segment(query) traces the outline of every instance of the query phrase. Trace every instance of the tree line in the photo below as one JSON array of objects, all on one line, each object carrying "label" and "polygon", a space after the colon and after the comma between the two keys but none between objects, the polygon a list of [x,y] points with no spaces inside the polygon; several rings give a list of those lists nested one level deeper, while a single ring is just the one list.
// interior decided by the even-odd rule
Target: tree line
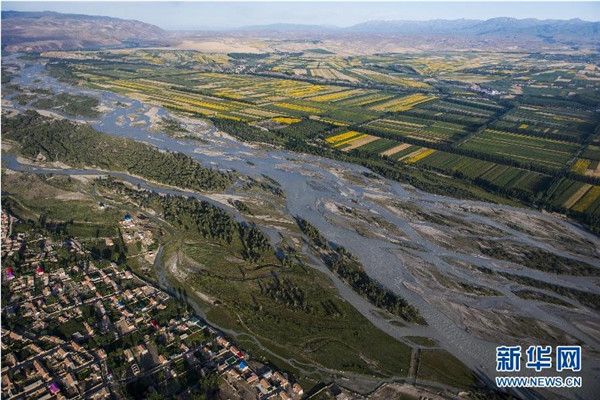
[{"label": "tree line", "polygon": [[2,125],[5,138],[19,142],[21,154],[31,158],[37,158],[41,156],[48,161],[59,161],[74,166],[88,166],[111,170],[124,171],[163,184],[201,191],[226,189],[233,181],[234,174],[205,167],[189,156],[174,152],[162,152],[151,146],[131,139],[116,137],[99,132],[87,125],[78,124],[65,120],[56,120],[42,116],[33,110],[10,118],[2,116]]}]

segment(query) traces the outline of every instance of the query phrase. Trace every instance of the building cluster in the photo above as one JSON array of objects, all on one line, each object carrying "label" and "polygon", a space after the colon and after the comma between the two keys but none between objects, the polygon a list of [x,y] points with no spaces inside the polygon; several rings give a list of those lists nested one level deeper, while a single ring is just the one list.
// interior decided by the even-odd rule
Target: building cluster
[{"label": "building cluster", "polygon": [[6,255],[12,255],[16,251],[20,250],[22,239],[23,241],[23,235],[18,236],[14,240],[11,236],[12,226],[15,218],[5,213],[2,213],[1,218],[1,222],[0,239],[2,243],[1,255],[3,259]]},{"label": "building cluster", "polygon": [[26,246],[25,257],[3,272],[2,339],[2,398],[63,399],[88,399],[123,398],[128,384],[148,378],[154,384],[148,389],[164,395],[164,390],[175,390],[170,395],[185,391],[190,377],[223,376],[227,390],[242,398],[271,399],[299,399],[303,393],[299,384],[288,381],[288,377],[250,358],[215,329],[191,313],[171,296],[140,279],[129,270],[107,261],[89,261],[89,257],[67,264],[57,257],[57,251],[89,255],[77,240],[48,241],[39,237],[32,238],[26,233],[15,235],[9,232],[11,219],[2,214],[2,246],[18,244],[16,251]]},{"label": "building cluster", "polygon": [[[291,383],[282,373],[263,366],[253,367],[250,364],[257,364],[245,360],[243,353],[222,336],[217,336],[216,341],[218,354],[206,346],[202,350],[202,354],[205,359],[215,360],[218,373],[225,376],[227,382],[234,392],[241,393],[252,393],[259,399],[278,399],[287,400],[298,399],[302,397],[304,393],[302,387],[297,383]],[[239,396],[244,398],[249,396]]]},{"label": "building cluster", "polygon": [[[138,243],[139,249],[147,261],[151,264],[154,262],[156,255],[156,251],[158,246],[154,240],[152,231],[148,228],[144,222],[138,218],[126,215],[123,220],[119,222],[121,229],[123,240],[126,244]],[[113,245],[112,239],[108,238],[107,239],[106,245],[111,246]]]}]

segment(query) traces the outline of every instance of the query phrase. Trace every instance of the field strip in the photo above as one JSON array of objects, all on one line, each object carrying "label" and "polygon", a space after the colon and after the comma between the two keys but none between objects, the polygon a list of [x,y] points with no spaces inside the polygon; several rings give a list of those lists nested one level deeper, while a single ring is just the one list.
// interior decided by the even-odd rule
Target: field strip
[{"label": "field strip", "polygon": [[516,158],[525,160],[529,162],[547,165],[560,167],[565,164],[541,159],[532,158],[524,156],[520,156],[515,154],[502,152],[497,152],[496,154],[507,156],[507,158]]},{"label": "field strip", "polygon": [[355,131],[349,131],[344,133],[333,136],[326,138],[326,142],[332,144],[343,141],[352,137],[354,137],[360,135],[360,133]]},{"label": "field strip", "polygon": [[485,141],[489,143],[494,144],[494,142],[514,146],[524,147],[527,148],[541,150],[560,154],[569,155],[573,154],[570,152],[559,150],[548,148],[541,146],[532,144],[528,144],[517,142],[512,141],[505,139],[480,137],[476,136],[475,138],[478,140]]},{"label": "field strip", "polygon": [[597,199],[600,195],[600,186],[593,186],[572,208],[574,211],[583,212],[587,211],[589,207],[593,205],[593,204]]},{"label": "field strip", "polygon": [[587,170],[585,173],[585,175],[596,177],[600,177],[600,162],[599,162],[595,170]]},{"label": "field strip", "polygon": [[424,124],[413,123],[399,120],[396,120],[384,119],[379,121],[380,123],[394,126],[395,125],[401,125],[413,127],[422,128],[427,126]]},{"label": "field strip", "polygon": [[567,144],[569,143],[561,140],[546,138],[539,138],[521,134],[503,131],[498,130],[494,129],[487,129],[487,133],[488,132],[498,135],[496,136],[512,136],[525,139],[531,139],[529,140],[536,139],[551,142],[559,144]]},{"label": "field strip", "polygon": [[571,168],[571,171],[576,173],[579,174],[585,175],[591,162],[591,160],[585,159],[577,159],[575,163]]},{"label": "field strip", "polygon": [[426,150],[415,156],[405,160],[404,162],[407,163],[415,163],[427,157],[436,152],[436,150],[434,149],[426,149]]},{"label": "field strip", "polygon": [[347,80],[351,82],[355,83],[359,81],[358,79],[345,74],[338,70],[332,70],[332,71],[336,76],[337,74],[337,78],[343,80]]},{"label": "field strip", "polygon": [[385,151],[379,154],[382,156],[390,156],[401,151],[406,149],[411,146],[411,144],[405,143],[403,143]]},{"label": "field strip", "polygon": [[369,136],[356,140],[342,150],[343,151],[349,151],[353,149],[357,148],[372,142],[381,138],[378,137],[369,135]]},{"label": "field strip", "polygon": [[427,150],[427,148],[422,147],[417,150],[410,153],[397,160],[399,161],[403,161],[403,160],[412,158]]},{"label": "field strip", "polygon": [[490,165],[488,165],[485,169],[481,170],[478,171],[476,176],[474,177],[479,177],[484,175],[493,169],[502,165],[498,164],[492,163],[490,161]]},{"label": "field strip", "polygon": [[353,142],[367,137],[370,135],[364,134],[360,134],[360,135],[352,137],[352,138],[344,140],[345,141],[338,142],[333,145],[334,149],[336,147],[339,147]]},{"label": "field strip", "polygon": [[564,207],[569,209],[581,199],[587,192],[592,186],[591,184],[585,184],[577,190],[564,204]]}]

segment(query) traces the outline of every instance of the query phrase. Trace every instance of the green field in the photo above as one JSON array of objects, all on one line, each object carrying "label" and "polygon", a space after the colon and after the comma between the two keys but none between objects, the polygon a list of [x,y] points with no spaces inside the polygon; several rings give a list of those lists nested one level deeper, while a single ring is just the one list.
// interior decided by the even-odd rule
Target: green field
[{"label": "green field", "polygon": [[489,129],[483,132],[472,137],[460,146],[461,149],[468,150],[482,154],[487,154],[514,161],[525,166],[538,166],[550,170],[557,170],[563,167],[572,157],[580,146],[566,142],[511,133]]},{"label": "green field", "polygon": [[505,130],[517,133],[566,140],[576,142],[581,141],[593,132],[596,123],[595,116],[592,112],[586,111],[566,110],[554,107],[520,106],[503,115],[499,120],[494,122],[491,127],[498,130]]},{"label": "green field", "polygon": [[391,119],[379,119],[364,125],[365,127],[369,128],[369,132],[376,134],[378,133],[390,138],[394,136],[411,138],[424,141],[438,143],[450,143],[468,134],[464,126],[452,123],[439,121],[431,121],[424,119],[402,115],[398,115]]},{"label": "green field", "polygon": [[436,152],[431,155],[423,159],[419,163],[447,173],[456,173],[472,180],[479,180],[504,189],[516,189],[530,193],[534,193],[539,191],[546,187],[550,180],[550,176],[539,173],[468,157],[444,152]]}]

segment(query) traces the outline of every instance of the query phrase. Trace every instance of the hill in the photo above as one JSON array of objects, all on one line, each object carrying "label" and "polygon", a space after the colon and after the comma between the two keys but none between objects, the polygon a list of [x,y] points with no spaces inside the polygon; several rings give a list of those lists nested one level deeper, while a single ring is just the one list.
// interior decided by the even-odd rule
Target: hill
[{"label": "hill", "polygon": [[157,26],[134,20],[126,20],[108,17],[67,14],[51,12],[28,12],[2,11],[2,49],[8,51],[35,51],[81,49],[92,49],[106,47],[115,47],[148,45],[161,43],[167,34]]}]

